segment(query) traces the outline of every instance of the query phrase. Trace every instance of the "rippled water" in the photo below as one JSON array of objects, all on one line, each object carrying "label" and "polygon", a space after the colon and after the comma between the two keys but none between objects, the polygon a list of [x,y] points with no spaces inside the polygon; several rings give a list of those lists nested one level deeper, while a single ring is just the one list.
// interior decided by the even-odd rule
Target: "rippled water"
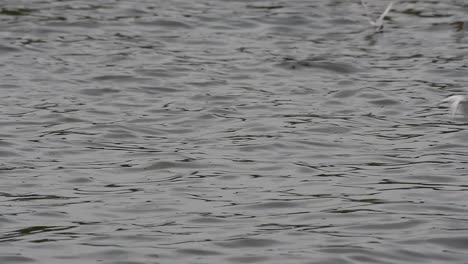
[{"label": "rippled water", "polygon": [[[464,94],[468,83],[466,59],[468,41],[463,31],[457,33],[450,23],[465,19],[468,7],[464,1],[399,1],[389,15],[383,33],[374,34],[358,1],[325,0],[313,1],[213,1],[144,1],[106,0],[94,1],[10,0],[0,3],[0,55],[2,68],[0,125],[0,263],[466,263],[468,236],[467,122],[460,118],[450,122],[447,106],[437,104],[449,94]],[[376,17],[388,1],[368,1]]]}]

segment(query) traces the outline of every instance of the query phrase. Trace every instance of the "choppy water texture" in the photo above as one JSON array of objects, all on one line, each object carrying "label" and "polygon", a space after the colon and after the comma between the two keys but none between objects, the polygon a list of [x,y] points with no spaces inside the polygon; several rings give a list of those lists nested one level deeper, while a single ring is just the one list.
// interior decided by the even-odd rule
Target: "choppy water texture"
[{"label": "choppy water texture", "polygon": [[[384,33],[374,34],[358,1],[331,0],[263,1],[150,1],[108,0],[94,1],[8,0],[0,3],[1,108],[0,113],[0,263],[379,263],[466,263],[468,256],[468,154],[468,124],[461,118],[450,121],[447,106],[437,104],[448,95],[465,93],[468,82],[466,56],[468,44],[464,31],[457,32],[449,23],[463,20],[468,8],[466,1],[402,1],[396,4],[385,23]],[[388,1],[369,1],[377,17]]]}]

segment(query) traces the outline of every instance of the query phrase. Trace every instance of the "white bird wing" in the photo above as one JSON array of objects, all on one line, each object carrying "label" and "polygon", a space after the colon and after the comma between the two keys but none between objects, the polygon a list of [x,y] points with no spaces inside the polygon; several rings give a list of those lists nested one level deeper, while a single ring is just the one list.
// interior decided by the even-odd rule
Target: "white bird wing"
[{"label": "white bird wing", "polygon": [[367,18],[368,18],[369,22],[372,26],[376,26],[376,22],[372,20],[371,15],[369,11],[368,7],[364,0],[361,0],[361,3],[365,10]]},{"label": "white bird wing", "polygon": [[444,99],[442,102],[448,102],[450,103],[451,115],[451,119],[455,119],[454,118],[457,112],[461,102],[465,101],[465,97],[460,95],[455,95]]},{"label": "white bird wing", "polygon": [[377,20],[376,23],[375,21],[376,26],[381,27],[379,26],[383,25],[383,21],[384,19],[388,14],[392,8],[393,6],[393,2],[390,2],[386,9],[385,10]]}]

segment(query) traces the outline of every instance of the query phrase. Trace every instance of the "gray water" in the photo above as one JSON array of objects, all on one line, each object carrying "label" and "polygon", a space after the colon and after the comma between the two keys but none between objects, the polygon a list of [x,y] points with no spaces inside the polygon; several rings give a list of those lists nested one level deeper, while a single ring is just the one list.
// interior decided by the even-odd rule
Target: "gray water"
[{"label": "gray water", "polygon": [[[468,7],[465,1],[399,1],[386,19],[384,33],[374,33],[358,1],[333,0],[255,1],[235,0],[157,1],[102,0],[98,1],[7,0],[0,3],[0,59],[1,63],[0,132],[0,263],[423,263],[468,263],[468,140],[467,123],[459,116],[451,122],[447,105],[438,103],[449,95],[466,93],[468,36],[455,30],[450,23],[465,19]],[[389,2],[381,0],[368,2],[376,17]]]}]

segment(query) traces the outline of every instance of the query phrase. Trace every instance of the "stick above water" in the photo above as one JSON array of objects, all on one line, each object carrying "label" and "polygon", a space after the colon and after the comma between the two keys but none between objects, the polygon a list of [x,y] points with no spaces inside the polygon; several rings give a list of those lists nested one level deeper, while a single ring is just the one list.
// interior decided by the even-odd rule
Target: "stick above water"
[{"label": "stick above water", "polygon": [[388,14],[391,10],[393,6],[393,2],[390,2],[386,9],[384,11],[379,17],[376,21],[372,20],[371,15],[369,11],[368,7],[364,0],[361,0],[361,4],[362,4],[366,12],[369,22],[372,26],[376,27],[376,32],[381,31],[383,28],[383,23],[384,19]]},{"label": "stick above water", "polygon": [[[460,108],[460,104],[466,101],[465,97],[461,95],[455,95],[448,97],[441,101],[444,102],[449,102],[450,104],[451,115],[451,119],[455,119],[454,118],[457,113],[459,108]],[[465,110],[464,108],[463,110]]]}]

